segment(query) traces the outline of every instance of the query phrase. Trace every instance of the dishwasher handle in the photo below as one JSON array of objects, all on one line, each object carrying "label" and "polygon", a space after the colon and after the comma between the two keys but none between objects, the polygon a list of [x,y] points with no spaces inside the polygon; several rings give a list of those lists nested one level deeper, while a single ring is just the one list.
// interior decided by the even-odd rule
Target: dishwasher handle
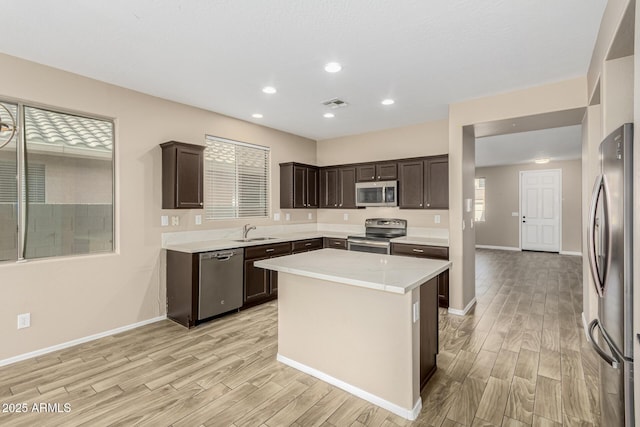
[{"label": "dishwasher handle", "polygon": [[230,260],[233,256],[239,255],[240,254],[233,251],[228,251],[230,252],[217,252],[205,253],[201,254],[201,260],[204,259],[204,260],[211,259],[215,259],[219,261],[226,261]]}]

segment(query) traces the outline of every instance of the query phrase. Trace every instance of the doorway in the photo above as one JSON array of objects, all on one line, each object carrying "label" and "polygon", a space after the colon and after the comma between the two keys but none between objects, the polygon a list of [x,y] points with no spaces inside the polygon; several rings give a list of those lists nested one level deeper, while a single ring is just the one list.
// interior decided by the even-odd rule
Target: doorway
[{"label": "doorway", "polygon": [[520,210],[521,214],[520,229],[520,245],[522,250],[529,250],[551,252],[560,252],[562,194],[562,170],[558,169],[548,170],[520,171]]}]

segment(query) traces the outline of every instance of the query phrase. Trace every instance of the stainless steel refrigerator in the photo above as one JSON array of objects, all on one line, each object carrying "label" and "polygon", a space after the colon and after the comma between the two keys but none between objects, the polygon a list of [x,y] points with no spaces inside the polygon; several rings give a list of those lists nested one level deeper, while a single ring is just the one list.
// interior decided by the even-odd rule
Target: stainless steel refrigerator
[{"label": "stainless steel refrigerator", "polygon": [[632,205],[633,183],[632,165],[633,161],[633,124],[625,124],[609,135],[600,145],[601,173],[596,180],[592,196],[588,235],[589,258],[590,268],[598,295],[598,317],[589,324],[588,333],[594,348],[601,358],[600,369],[601,387],[600,391],[602,420],[600,425],[634,427],[633,390],[633,277],[632,229],[633,215]]}]

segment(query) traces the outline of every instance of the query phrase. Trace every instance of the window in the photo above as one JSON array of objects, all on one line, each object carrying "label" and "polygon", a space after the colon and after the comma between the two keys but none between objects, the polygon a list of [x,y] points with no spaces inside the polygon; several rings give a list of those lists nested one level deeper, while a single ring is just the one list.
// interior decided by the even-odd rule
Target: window
[{"label": "window", "polygon": [[[22,132],[17,132],[8,144],[0,149],[0,231],[0,260],[10,260],[109,252],[114,249],[113,218],[113,121],[88,117],[40,108],[18,103],[2,103],[8,109],[0,108],[0,122],[7,123],[13,120],[24,123]],[[10,134],[5,126],[4,132],[0,128],[0,147]]]},{"label": "window", "polygon": [[251,217],[269,217],[269,148],[215,137],[207,136],[205,152],[205,215],[207,220],[227,219]]},{"label": "window", "polygon": [[475,178],[475,222],[485,222],[485,178]]}]

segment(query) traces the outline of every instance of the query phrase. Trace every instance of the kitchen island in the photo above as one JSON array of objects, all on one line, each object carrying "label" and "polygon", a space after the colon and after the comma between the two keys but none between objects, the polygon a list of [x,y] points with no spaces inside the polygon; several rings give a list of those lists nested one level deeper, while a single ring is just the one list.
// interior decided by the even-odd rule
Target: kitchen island
[{"label": "kitchen island", "polygon": [[420,391],[436,368],[435,358],[438,346],[438,309],[437,276],[450,268],[450,261],[411,258],[329,249],[257,261],[256,267],[277,271],[279,275],[278,296],[278,360],[356,395],[407,419],[415,419],[421,410]]}]

